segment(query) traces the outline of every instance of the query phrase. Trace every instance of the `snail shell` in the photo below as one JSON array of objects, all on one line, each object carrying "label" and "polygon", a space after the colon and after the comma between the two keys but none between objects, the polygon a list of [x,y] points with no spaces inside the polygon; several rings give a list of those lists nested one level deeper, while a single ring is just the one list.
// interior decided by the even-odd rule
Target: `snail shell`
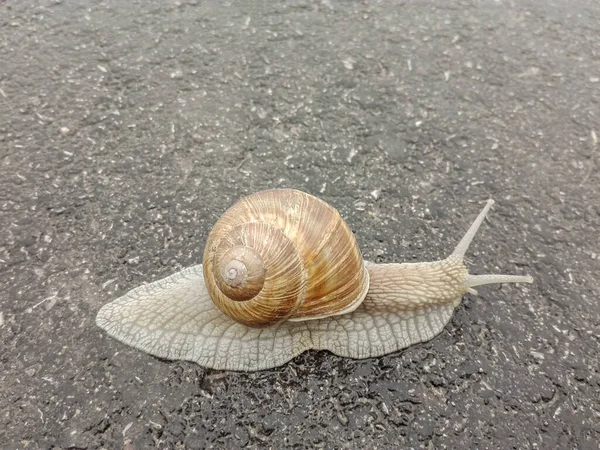
[{"label": "snail shell", "polygon": [[216,223],[208,238],[203,257],[203,272],[211,299],[220,310],[235,321],[251,327],[264,327],[288,320],[301,320],[314,319],[351,312],[365,299],[369,286],[369,276],[353,233],[337,211],[327,203],[307,193],[289,189],[266,190],[243,198],[227,210]]}]

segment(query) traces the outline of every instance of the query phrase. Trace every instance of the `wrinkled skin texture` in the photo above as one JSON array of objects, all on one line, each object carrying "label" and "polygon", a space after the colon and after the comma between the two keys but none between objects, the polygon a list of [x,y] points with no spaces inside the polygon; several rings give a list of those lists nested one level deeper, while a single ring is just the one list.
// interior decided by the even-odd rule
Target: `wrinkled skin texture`
[{"label": "wrinkled skin texture", "polygon": [[137,288],[101,309],[96,322],[111,335],[128,344],[159,357],[194,361],[203,366],[218,369],[241,370],[259,370],[281,365],[308,349],[329,350],[341,356],[360,358],[383,355],[431,338],[441,331],[451,316],[455,305],[447,304],[440,307],[404,311],[400,314],[391,314],[385,309],[378,309],[376,304],[365,302],[354,313],[325,319],[300,322],[288,322],[265,328],[250,328],[233,321],[216,308],[208,295],[202,275],[202,266],[197,264],[165,279]]}]

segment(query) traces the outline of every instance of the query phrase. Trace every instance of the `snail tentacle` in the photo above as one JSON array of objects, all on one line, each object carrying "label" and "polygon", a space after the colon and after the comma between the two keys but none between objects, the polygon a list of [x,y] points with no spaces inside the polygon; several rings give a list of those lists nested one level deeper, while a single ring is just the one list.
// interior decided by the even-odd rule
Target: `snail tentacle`
[{"label": "snail tentacle", "polygon": [[[478,275],[468,274],[463,284],[468,288],[468,292],[474,294],[478,293],[472,288],[476,286],[491,284],[508,283],[532,283],[534,279],[530,276],[526,276],[499,274],[492,274]],[[452,253],[449,257],[457,258],[462,261],[464,256],[477,232],[479,228],[485,219],[489,211],[495,202],[490,198],[484,207],[472,224]]]}]

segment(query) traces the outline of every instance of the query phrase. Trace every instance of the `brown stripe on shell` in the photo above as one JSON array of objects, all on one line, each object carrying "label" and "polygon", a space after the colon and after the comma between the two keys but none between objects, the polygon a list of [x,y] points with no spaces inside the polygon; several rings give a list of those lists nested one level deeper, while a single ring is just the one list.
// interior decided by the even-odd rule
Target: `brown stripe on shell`
[{"label": "brown stripe on shell", "polygon": [[317,235],[321,238],[320,251],[304,255],[307,266],[308,279],[307,296],[301,307],[294,315],[294,319],[322,317],[335,314],[351,305],[364,299],[368,285],[368,275],[365,269],[360,251],[352,232],[336,210],[327,205],[327,212],[315,215],[321,217],[316,228],[323,230]]}]

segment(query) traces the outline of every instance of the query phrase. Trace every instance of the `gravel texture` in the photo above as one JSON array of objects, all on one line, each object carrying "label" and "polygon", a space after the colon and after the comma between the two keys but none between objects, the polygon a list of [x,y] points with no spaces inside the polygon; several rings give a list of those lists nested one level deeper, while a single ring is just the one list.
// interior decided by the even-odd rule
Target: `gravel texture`
[{"label": "gravel texture", "polygon": [[[600,78],[600,6],[596,0],[311,2],[91,1],[0,1],[0,449],[169,449],[232,448],[597,449],[600,438]],[[484,287],[478,296],[467,295],[443,333],[433,340],[381,358],[356,361],[321,352],[307,352],[281,368],[251,374],[206,370],[191,363],[162,361],[111,340],[93,324],[99,306],[135,287],[199,262],[211,224],[240,196],[270,187],[295,187],[317,195],[337,207],[355,232],[366,259],[380,262],[421,261],[441,258],[451,250],[488,197],[497,201],[468,255],[471,272],[529,273],[535,277],[534,285]]]}]

